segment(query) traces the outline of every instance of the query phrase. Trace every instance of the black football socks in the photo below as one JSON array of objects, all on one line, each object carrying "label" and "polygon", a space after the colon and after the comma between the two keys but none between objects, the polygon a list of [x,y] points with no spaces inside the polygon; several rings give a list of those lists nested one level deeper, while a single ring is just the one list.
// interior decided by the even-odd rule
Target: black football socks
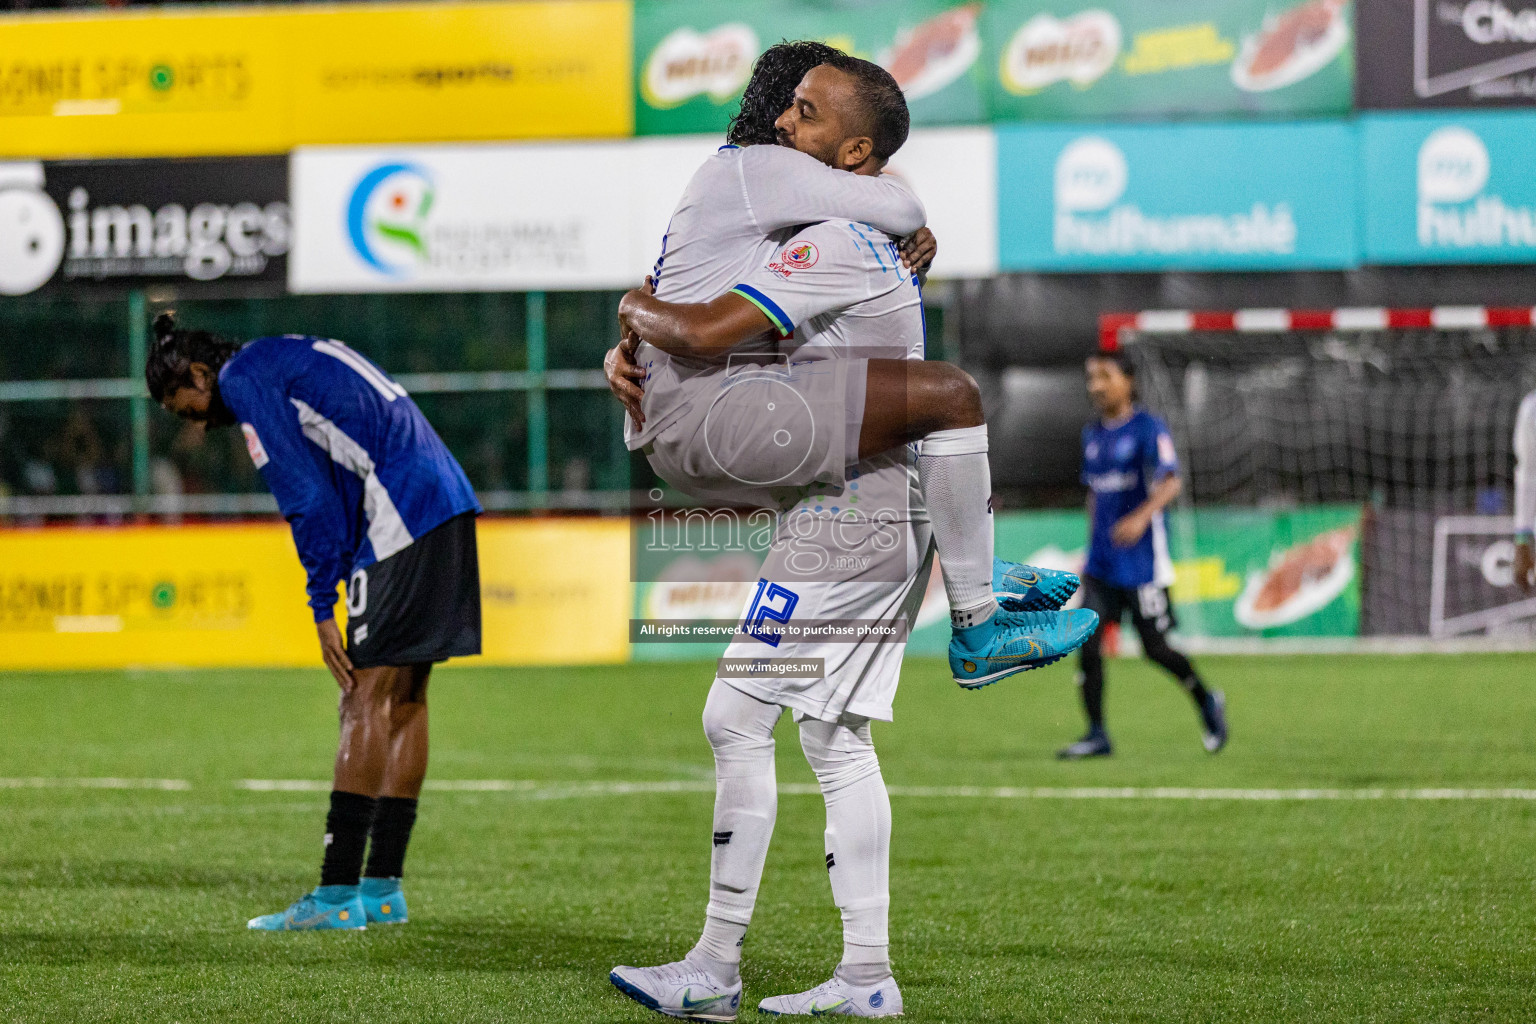
[{"label": "black football socks", "polygon": [[374,823],[377,802],[374,798],[333,789],[326,823],[325,850],[321,875],[321,886],[355,886],[359,884],[363,861],[370,830]]},{"label": "black football socks", "polygon": [[402,876],[403,863],[417,813],[417,799],[385,796],[379,798],[372,823],[371,839],[365,875],[370,878],[398,878]]}]

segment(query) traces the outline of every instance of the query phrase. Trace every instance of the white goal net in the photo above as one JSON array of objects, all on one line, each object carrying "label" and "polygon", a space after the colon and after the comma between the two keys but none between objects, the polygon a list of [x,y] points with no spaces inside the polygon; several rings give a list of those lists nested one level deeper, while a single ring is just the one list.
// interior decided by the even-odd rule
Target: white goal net
[{"label": "white goal net", "polygon": [[[1235,313],[1156,312],[1106,318],[1104,341],[1124,348],[1135,362],[1142,401],[1169,422],[1184,462],[1186,509],[1358,508],[1358,634],[1367,636],[1504,634],[1530,635],[1536,608],[1515,590],[1509,573],[1514,421],[1522,397],[1536,387],[1536,334],[1530,309],[1457,308],[1429,310],[1252,311]],[[1327,552],[1317,549],[1288,572],[1305,586],[1308,576],[1330,571]],[[1186,530],[1199,527],[1200,516],[1185,516]],[[1200,537],[1184,536],[1186,550],[1197,548]]]}]

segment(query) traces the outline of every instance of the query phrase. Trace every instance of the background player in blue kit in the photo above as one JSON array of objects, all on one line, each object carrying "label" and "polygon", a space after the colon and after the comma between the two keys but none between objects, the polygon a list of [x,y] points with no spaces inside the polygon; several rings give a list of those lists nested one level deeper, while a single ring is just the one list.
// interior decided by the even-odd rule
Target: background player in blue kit
[{"label": "background player in blue kit", "polygon": [[1225,745],[1228,733],[1222,692],[1207,689],[1188,658],[1168,645],[1167,634],[1176,624],[1168,590],[1173,581],[1163,511],[1181,492],[1176,453],[1169,430],[1163,421],[1135,403],[1134,365],[1121,353],[1091,355],[1085,363],[1087,391],[1101,418],[1083,428],[1083,482],[1088,487],[1089,553],[1082,579],[1083,605],[1099,613],[1099,627],[1080,650],[1080,688],[1090,730],[1083,738],[1057,752],[1064,760],[1109,755],[1113,750],[1104,724],[1102,639],[1104,626],[1129,612],[1147,657],[1171,673],[1189,693],[1200,713],[1205,749],[1214,753]]},{"label": "background player in blue kit", "polygon": [[[145,374],[152,398],[177,415],[210,428],[240,423],[253,462],[275,495],[308,576],[308,592],[324,661],[341,689],[340,730],[320,886],[283,911],[252,919],[249,928],[267,930],[355,928],[407,920],[400,878],[426,768],[428,749],[426,687],[433,662],[480,653],[481,625],[475,519],[481,509],[465,474],[403,388],[365,358],[337,341],[294,335],[260,338],[243,345],[200,331],[178,330],[170,314],[158,316]],[[340,581],[347,581],[348,636],[345,645],[332,611]]]}]

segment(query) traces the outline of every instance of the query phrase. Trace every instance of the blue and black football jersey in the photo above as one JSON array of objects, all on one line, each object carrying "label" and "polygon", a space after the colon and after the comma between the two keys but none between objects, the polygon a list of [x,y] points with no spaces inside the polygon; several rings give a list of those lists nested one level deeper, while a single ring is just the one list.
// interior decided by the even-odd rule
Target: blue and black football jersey
[{"label": "blue and black football jersey", "polygon": [[255,339],[229,360],[219,372],[220,396],[242,425],[250,455],[291,526],[299,557],[307,572],[310,601],[317,622],[332,618],[338,583],[353,572],[389,557],[452,517],[481,509],[464,472],[404,389],[363,356],[339,342],[307,336],[290,335]]},{"label": "blue and black football jersey", "polygon": [[1167,587],[1174,582],[1163,512],[1154,516],[1149,530],[1130,548],[1116,547],[1111,536],[1115,523],[1147,500],[1152,485],[1179,470],[1171,434],[1162,420],[1138,406],[1126,420],[1115,424],[1096,421],[1083,428],[1083,483],[1093,491],[1095,505],[1085,574],[1116,586],[1133,588],[1152,583]]}]

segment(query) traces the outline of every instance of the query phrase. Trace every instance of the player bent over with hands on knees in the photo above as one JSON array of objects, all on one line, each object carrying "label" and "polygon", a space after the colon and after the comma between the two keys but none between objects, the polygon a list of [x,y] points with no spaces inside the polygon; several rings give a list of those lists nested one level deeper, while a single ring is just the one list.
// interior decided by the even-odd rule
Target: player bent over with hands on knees
[{"label": "player bent over with hands on knees", "polygon": [[[1083,576],[1083,604],[1098,613],[1100,623],[1119,622],[1128,611],[1147,657],[1170,673],[1190,695],[1200,716],[1205,748],[1214,754],[1226,744],[1228,735],[1223,692],[1207,689],[1188,658],[1168,644],[1167,635],[1176,623],[1168,591],[1173,574],[1167,548],[1163,511],[1181,491],[1176,452],[1166,423],[1136,403],[1134,364],[1121,352],[1091,355],[1085,363],[1087,391],[1100,416],[1083,430],[1083,482],[1088,486],[1087,513],[1090,526],[1089,557]],[[1101,649],[1102,625],[1080,649],[1081,668],[1079,682],[1090,731],[1082,738],[1057,752],[1063,760],[1109,755],[1112,751],[1103,715],[1104,666]]]},{"label": "player bent over with hands on knees", "polygon": [[[731,135],[734,142],[772,140],[768,126],[793,99],[823,118],[849,118],[823,127],[833,168],[861,170],[853,176],[765,145],[719,154],[694,177],[669,228],[658,294],[693,306],[626,297],[625,322],[645,340],[633,370],[623,348],[610,353],[607,368],[614,391],[636,416],[629,443],[644,448],[658,474],[685,492],[738,503],[763,500],[781,511],[756,595],[724,660],[750,663],[766,655],[824,661],[825,675],[812,678],[720,674],[711,689],[702,720],[717,765],[710,890],[703,935],[683,960],[654,967],[617,967],[610,978],[623,993],[664,1015],[691,1020],[734,1021],[742,996],[739,964],[776,818],[774,725],[790,709],[827,805],[826,856],[832,892],[844,924],[843,957],[830,980],[807,991],[764,999],[758,1009],[771,1014],[893,1016],[905,1009],[890,966],[888,933],[890,806],[871,736],[872,720],[889,720],[906,635],[838,644],[790,639],[764,624],[845,620],[886,623],[915,618],[931,562],[933,530],[911,499],[914,480],[907,450],[899,439],[867,448],[859,421],[846,411],[875,404],[873,386],[864,393],[864,361],[849,356],[863,349],[890,353],[889,362],[922,367],[922,304],[915,279],[898,265],[897,247],[865,226],[819,208],[786,221],[825,220],[812,228],[765,240],[742,230],[765,204],[739,199],[756,151],[784,164],[782,205],[813,194],[819,181],[854,205],[892,186],[873,176],[906,134],[905,104],[886,72],[812,44],[779,44],[760,58]],[[771,374],[732,370],[718,354],[775,326],[800,326],[793,340],[781,337],[798,360]],[[805,496],[820,491],[852,497],[856,477],[863,502],[814,536],[790,528],[839,507]],[[786,460],[793,471],[801,460],[815,470],[776,490],[746,480],[782,481],[765,438],[806,439]],[[780,420],[769,414],[795,403],[764,401],[761,395],[786,382],[813,413],[811,420]],[[844,556],[880,533],[898,539],[872,572]],[[927,392],[964,407],[969,379],[952,369]],[[821,555],[836,568],[812,579],[792,569],[793,553]],[[990,533],[984,475],[978,516],[987,536],[982,589],[991,603]],[[711,299],[745,282],[752,290],[735,311],[713,309]],[[670,344],[690,330],[715,331],[722,316],[730,320],[713,345]],[[785,69],[828,61],[830,77],[811,72],[793,96]],[[801,253],[789,276],[759,273],[785,253]],[[723,466],[704,432],[714,415],[713,441],[732,445]],[[875,520],[862,509],[885,505],[902,510],[892,521]],[[875,217],[874,225],[898,232],[914,225]],[[868,105],[859,102],[859,88],[879,98]],[[979,406],[965,412],[979,423]]]},{"label": "player bent over with hands on knees", "polygon": [[[241,425],[251,457],[289,523],[304,568],[323,660],[340,688],[340,741],[335,763],[320,885],[283,911],[252,919],[251,930],[361,929],[368,923],[403,923],[408,918],[400,880],[428,758],[427,683],[434,662],[480,653],[481,626],[475,520],[481,508],[463,471],[405,391],[376,366],[340,342],[299,335],[260,338],[242,345],[202,331],[178,329],[171,314],[157,316],[146,375],[151,396],[170,412],[208,428]],[[345,643],[333,613],[338,583],[347,582],[348,636]]]}]

